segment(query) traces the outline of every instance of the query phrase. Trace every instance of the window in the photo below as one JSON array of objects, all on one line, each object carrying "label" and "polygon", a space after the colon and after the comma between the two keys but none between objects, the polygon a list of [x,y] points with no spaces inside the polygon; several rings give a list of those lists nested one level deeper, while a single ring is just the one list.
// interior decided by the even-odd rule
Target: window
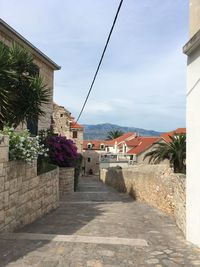
[{"label": "window", "polygon": [[104,144],[101,144],[100,147],[101,150],[104,150],[105,146]]},{"label": "window", "polygon": [[73,131],[73,138],[77,138],[77,131]]},{"label": "window", "polygon": [[60,117],[63,117],[63,114],[60,114]]},{"label": "window", "polygon": [[88,158],[87,161],[90,162],[91,162],[91,158]]},{"label": "window", "polygon": [[90,143],[88,143],[87,146],[88,149],[92,149],[92,144]]}]

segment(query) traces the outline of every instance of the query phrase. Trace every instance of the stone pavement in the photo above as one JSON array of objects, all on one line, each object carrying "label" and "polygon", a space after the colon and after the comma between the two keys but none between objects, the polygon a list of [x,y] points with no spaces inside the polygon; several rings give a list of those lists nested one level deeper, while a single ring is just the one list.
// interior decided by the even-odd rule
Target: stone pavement
[{"label": "stone pavement", "polygon": [[137,267],[152,266],[157,267],[200,266],[200,250],[185,241],[181,232],[176,226],[174,220],[158,210],[143,203],[135,202],[127,195],[118,193],[113,189],[99,182],[97,177],[82,177],[79,187],[79,192],[75,193],[69,198],[63,198],[58,209],[14,233],[0,235],[0,266],[15,267],[130,267]]}]

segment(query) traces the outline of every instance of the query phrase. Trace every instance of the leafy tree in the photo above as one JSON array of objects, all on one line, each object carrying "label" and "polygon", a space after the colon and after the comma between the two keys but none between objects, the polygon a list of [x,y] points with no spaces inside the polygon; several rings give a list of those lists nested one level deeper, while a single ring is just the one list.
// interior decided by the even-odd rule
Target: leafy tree
[{"label": "leafy tree", "polygon": [[0,126],[1,130],[6,123],[10,126],[17,127],[20,123],[29,122],[33,124],[37,122],[39,116],[45,115],[41,105],[48,103],[50,98],[49,91],[44,84],[40,75],[38,67],[34,64],[32,56],[23,48],[16,44],[15,43],[9,48],[2,43],[0,43]]},{"label": "leafy tree", "polygon": [[124,132],[120,130],[112,130],[107,133],[107,138],[105,139],[109,140],[112,140],[121,136],[125,133]]},{"label": "leafy tree", "polygon": [[157,147],[152,151],[148,153],[144,156],[144,159],[148,157],[149,157],[149,163],[152,162],[156,164],[157,164],[166,159],[168,159],[173,167],[174,168],[174,172],[179,173],[185,173],[186,171],[186,134],[176,134],[172,136],[169,136],[171,140],[171,142],[167,143],[168,142],[161,143],[157,143]]}]

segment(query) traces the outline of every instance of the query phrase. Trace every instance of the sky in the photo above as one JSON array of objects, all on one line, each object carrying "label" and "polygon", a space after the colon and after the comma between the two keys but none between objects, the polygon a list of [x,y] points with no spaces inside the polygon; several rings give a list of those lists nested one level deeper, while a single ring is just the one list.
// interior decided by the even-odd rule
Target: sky
[{"label": "sky", "polygon": [[[188,39],[188,0],[124,0],[117,22],[96,81],[85,109],[79,123],[84,124],[112,123],[124,126],[130,126],[161,131],[173,130],[179,127],[185,127],[186,62],[187,58],[182,52],[182,48]],[[61,70],[55,72],[54,83],[54,99],[56,103],[66,107],[77,118],[88,91],[99,61],[120,0],[36,0],[32,1],[22,0],[0,0],[0,17],[59,65],[61,66]]]}]

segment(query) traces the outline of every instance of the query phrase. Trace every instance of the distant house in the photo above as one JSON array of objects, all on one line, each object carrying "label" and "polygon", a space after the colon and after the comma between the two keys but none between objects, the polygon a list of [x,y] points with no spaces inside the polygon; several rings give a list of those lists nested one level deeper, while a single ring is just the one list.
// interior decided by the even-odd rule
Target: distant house
[{"label": "distant house", "polygon": [[83,126],[79,124],[74,121],[70,124],[70,129],[71,137],[69,138],[73,139],[77,147],[79,153],[82,153],[83,151],[83,138],[84,128]]},{"label": "distant house", "polygon": [[[175,134],[186,133],[186,128],[179,128],[173,131],[165,133],[158,137],[148,136],[137,136],[137,133],[131,132],[126,133],[119,137],[115,139],[111,140],[84,140],[83,144],[83,148],[84,164],[86,173],[91,172],[98,175],[99,170],[99,166],[102,168],[114,166],[127,166],[131,164],[140,164],[149,163],[148,157],[144,159],[145,155],[156,148],[158,143],[163,142],[169,142],[172,140],[168,137]],[[164,164],[168,164],[168,160],[163,162]]]},{"label": "distant house", "polygon": [[[163,134],[159,137],[136,137],[136,138],[129,141],[126,141],[122,144],[127,148],[122,150],[126,150],[129,155],[133,155],[132,156],[131,158],[137,163],[148,163],[149,159],[148,158],[144,159],[144,157],[147,153],[151,151],[157,147],[157,143],[162,142],[171,142],[170,136],[174,136],[175,134],[179,134],[186,133],[186,128],[178,128],[172,131],[168,132],[167,132]],[[167,163],[167,161],[164,162]]]},{"label": "distant house", "polygon": [[65,107],[57,105],[56,103],[53,103],[53,107],[52,124],[54,131],[54,133],[62,135],[67,137],[68,138],[73,140],[77,147],[79,153],[82,153],[83,147],[83,130],[84,130],[83,126],[80,125],[74,121],[74,117],[71,116],[71,114]]},{"label": "distant house", "polygon": [[38,68],[38,70],[43,79],[43,80],[47,87],[49,91],[50,95],[50,102],[47,104],[43,105],[43,108],[46,114],[46,115],[39,118],[38,122],[34,125],[27,125],[27,126],[32,133],[36,134],[39,130],[46,129],[50,128],[51,122],[51,118],[53,111],[53,92],[54,84],[53,86],[54,71],[60,69],[60,67],[42,52],[16,31],[4,21],[0,18],[0,42],[8,46],[11,46],[13,42],[14,42],[26,49],[33,57],[34,58],[34,62]]},{"label": "distant house", "polygon": [[148,163],[148,158],[144,159],[144,156],[149,152],[153,150],[157,145],[156,145],[157,143],[162,141],[162,138],[158,137],[138,137],[133,140],[126,142],[125,144],[127,148],[127,154],[129,154],[131,159],[136,163]]},{"label": "distant house", "polygon": [[177,129],[173,131],[167,132],[161,135],[162,138],[167,142],[171,142],[171,140],[170,136],[174,136],[176,134],[186,134],[186,128],[177,128]]},{"label": "distant house", "polygon": [[[134,139],[137,135],[138,134],[132,132],[128,132],[117,138],[112,140],[84,140],[83,145],[83,152],[84,162],[85,172],[87,173],[91,173],[98,174],[99,172],[99,167],[100,161],[104,160],[105,162],[106,158],[109,161],[111,157],[109,156],[112,156],[112,162],[113,162],[117,160],[117,155],[122,154],[121,151],[121,145],[124,141]],[[128,162],[127,158],[125,160]]]},{"label": "distant house", "polygon": [[103,140],[84,140],[83,143],[83,157],[84,161],[83,164],[85,171],[86,174],[92,173],[93,174],[99,174],[99,167],[100,159],[101,155],[106,154],[106,145],[107,141]]},{"label": "distant house", "polygon": [[128,141],[134,139],[137,135],[137,133],[135,132],[127,132],[129,133],[125,133],[119,137],[112,140],[108,140],[106,143],[106,151],[108,152],[118,154],[116,153],[124,152],[124,153],[127,151],[121,151],[121,146],[123,142]]}]

